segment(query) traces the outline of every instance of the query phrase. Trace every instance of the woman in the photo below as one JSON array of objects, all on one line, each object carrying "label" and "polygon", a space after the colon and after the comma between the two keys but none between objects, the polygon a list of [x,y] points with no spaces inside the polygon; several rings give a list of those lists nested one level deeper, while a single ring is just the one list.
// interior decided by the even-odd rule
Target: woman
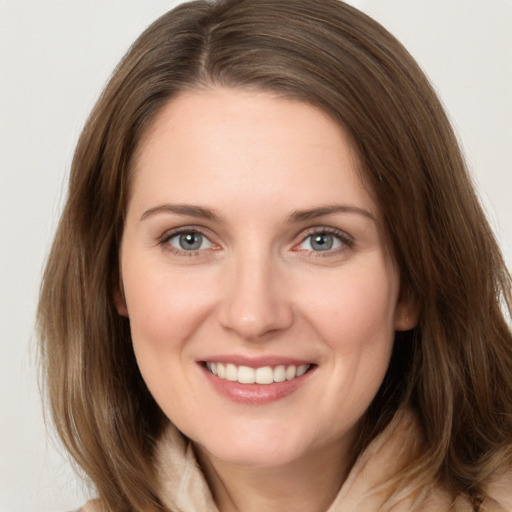
[{"label": "woman", "polygon": [[510,277],[475,195],[451,127],[428,81],[402,46],[376,22],[337,0],[226,1],[185,3],[159,19],[142,34],[118,67],[87,123],[76,150],[66,204],[46,270],[40,299],[39,322],[49,397],[56,427],[68,450],[95,485],[99,498],[83,510],[216,510],[398,511],[423,510],[512,510],[512,336],[504,314],[512,308]]}]

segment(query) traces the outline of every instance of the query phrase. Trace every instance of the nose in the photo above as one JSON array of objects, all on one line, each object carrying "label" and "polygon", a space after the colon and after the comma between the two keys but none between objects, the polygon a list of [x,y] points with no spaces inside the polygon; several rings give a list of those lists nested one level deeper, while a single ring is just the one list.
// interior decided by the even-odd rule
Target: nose
[{"label": "nose", "polygon": [[293,307],[287,295],[285,283],[277,262],[273,262],[271,256],[262,254],[258,256],[252,255],[245,258],[240,257],[234,263],[229,277],[225,282],[224,293],[219,312],[219,320],[224,329],[236,333],[239,337],[249,341],[265,341],[270,334],[285,330],[290,327],[293,322]]}]

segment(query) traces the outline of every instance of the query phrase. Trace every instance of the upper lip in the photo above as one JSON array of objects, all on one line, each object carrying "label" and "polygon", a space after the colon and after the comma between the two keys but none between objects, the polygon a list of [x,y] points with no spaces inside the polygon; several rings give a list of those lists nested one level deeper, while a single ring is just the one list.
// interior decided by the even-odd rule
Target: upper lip
[{"label": "upper lip", "polygon": [[276,366],[281,365],[288,366],[293,365],[297,366],[315,364],[310,360],[308,360],[276,355],[270,355],[251,357],[240,355],[232,355],[224,354],[222,355],[212,355],[200,360],[200,362],[212,362],[226,364],[233,364],[237,366],[245,366],[253,368],[258,368],[268,366]]}]

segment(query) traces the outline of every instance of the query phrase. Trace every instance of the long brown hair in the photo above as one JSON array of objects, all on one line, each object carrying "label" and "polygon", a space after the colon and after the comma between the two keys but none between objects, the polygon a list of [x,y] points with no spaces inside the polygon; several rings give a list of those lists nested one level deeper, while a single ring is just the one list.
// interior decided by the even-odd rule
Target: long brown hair
[{"label": "long brown hair", "polygon": [[398,335],[388,374],[366,416],[357,450],[361,450],[384,427],[398,408],[406,404],[416,410],[426,435],[426,452],[408,471],[405,481],[419,486],[440,476],[454,492],[462,492],[477,502],[485,497],[485,485],[494,471],[512,462],[512,337],[506,317],[512,310],[511,279],[478,201],[450,124],[428,80],[402,45],[381,26],[357,10],[337,0],[221,0],[216,2],[198,1],[182,4],[159,19],[140,36],[117,68],[83,129],[72,164],[68,196],[44,274],[38,313],[43,368],[54,424],[67,449],[93,482],[105,507],[114,512],[132,510],[163,510],[154,491],[153,444],[166,420],[146,388],[132,352],[128,320],[118,316],[113,300],[118,278],[118,254],[130,184],[130,165],[142,135],[160,108],[181,90],[217,86],[263,90],[316,105],[337,120],[352,137],[361,161],[361,176],[383,213],[385,234],[400,268],[403,287],[422,310],[418,328]]}]

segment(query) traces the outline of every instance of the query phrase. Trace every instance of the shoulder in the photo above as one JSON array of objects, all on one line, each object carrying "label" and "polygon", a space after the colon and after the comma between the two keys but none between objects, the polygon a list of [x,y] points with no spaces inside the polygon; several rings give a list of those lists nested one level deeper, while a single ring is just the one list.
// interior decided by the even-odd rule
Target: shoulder
[{"label": "shoulder", "polygon": [[100,506],[99,500],[92,500],[88,502],[82,507],[82,508],[75,512],[102,512],[102,510]]},{"label": "shoulder", "polygon": [[509,471],[501,473],[493,477],[487,488],[487,493],[489,497],[483,504],[487,507],[483,510],[487,510],[490,512],[501,512],[502,511],[507,512],[512,511],[512,469]]}]

